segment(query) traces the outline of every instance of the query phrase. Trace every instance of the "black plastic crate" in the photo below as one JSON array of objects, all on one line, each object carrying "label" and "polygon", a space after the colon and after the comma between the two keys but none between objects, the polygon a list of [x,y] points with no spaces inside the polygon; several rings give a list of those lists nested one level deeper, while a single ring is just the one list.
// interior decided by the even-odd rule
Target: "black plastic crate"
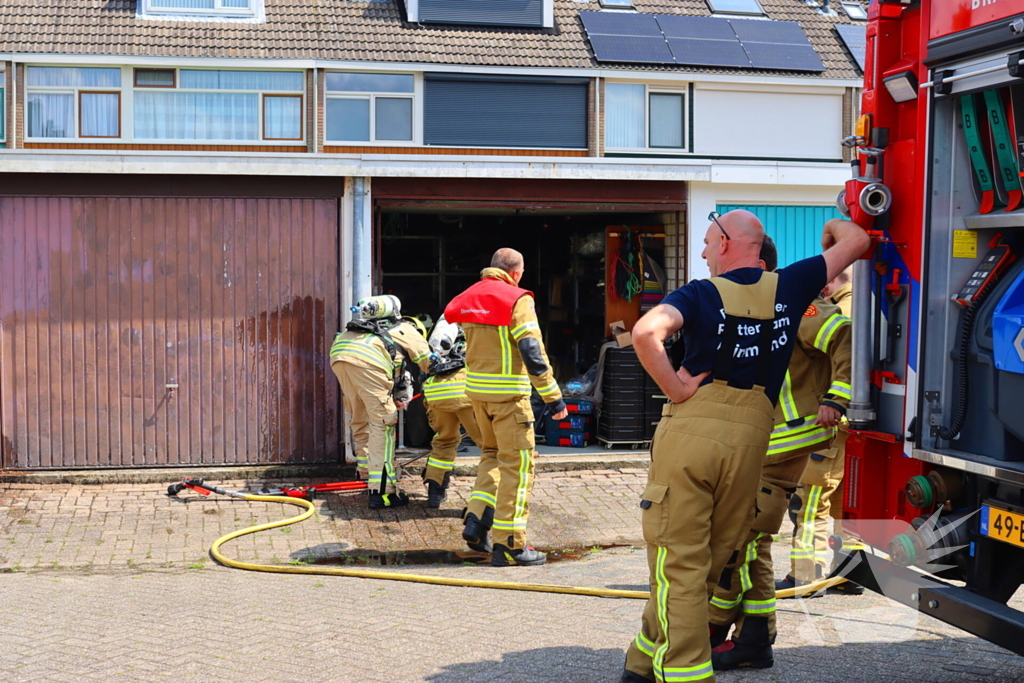
[{"label": "black plastic crate", "polygon": [[660,417],[662,408],[667,403],[667,399],[662,393],[661,395],[660,390],[654,393],[645,393],[644,401],[645,411],[649,413],[655,413]]},{"label": "black plastic crate", "polygon": [[618,414],[629,413],[643,414],[646,412],[645,403],[641,397],[625,397],[619,398],[611,397],[606,395],[602,404],[602,413],[614,413]]},{"label": "black plastic crate", "polygon": [[637,427],[642,427],[643,423],[648,420],[645,414],[641,412],[615,413],[602,412],[599,423],[599,428],[606,429],[613,429]]},{"label": "black plastic crate", "polygon": [[607,402],[611,401],[615,403],[631,402],[644,403],[646,394],[643,389],[638,387],[618,386],[602,387],[603,401]]},{"label": "black plastic crate", "polygon": [[643,426],[628,428],[599,428],[598,435],[606,441],[617,442],[642,442],[647,440]]},{"label": "black plastic crate", "polygon": [[644,426],[645,436],[645,440],[652,440],[654,436],[655,432],[660,420],[651,420],[649,416],[645,421]]}]

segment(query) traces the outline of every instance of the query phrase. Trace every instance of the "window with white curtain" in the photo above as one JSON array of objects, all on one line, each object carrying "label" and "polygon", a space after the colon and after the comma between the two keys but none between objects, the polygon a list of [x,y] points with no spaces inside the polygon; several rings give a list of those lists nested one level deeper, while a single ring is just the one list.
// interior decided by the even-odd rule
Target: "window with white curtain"
[{"label": "window with white curtain", "polygon": [[136,140],[226,142],[303,140],[303,95],[305,80],[304,72],[241,71],[184,69],[174,70],[137,69],[134,81],[134,136]]},{"label": "window with white curtain", "polygon": [[671,89],[641,84],[619,83],[605,83],[605,148],[609,150],[639,150],[652,149],[668,151],[687,151],[687,90],[678,88]]},{"label": "window with white curtain", "polygon": [[121,68],[69,67],[46,67],[28,66],[27,70],[26,91],[26,138],[32,140],[92,138],[121,138]]},{"label": "window with white curtain", "polygon": [[139,0],[142,14],[201,15],[205,16],[248,17],[254,17],[262,7],[262,0]]},{"label": "window with white curtain", "polygon": [[414,101],[415,77],[410,74],[327,72],[326,77],[326,141],[331,142],[383,142],[387,143],[410,142],[414,141]]}]

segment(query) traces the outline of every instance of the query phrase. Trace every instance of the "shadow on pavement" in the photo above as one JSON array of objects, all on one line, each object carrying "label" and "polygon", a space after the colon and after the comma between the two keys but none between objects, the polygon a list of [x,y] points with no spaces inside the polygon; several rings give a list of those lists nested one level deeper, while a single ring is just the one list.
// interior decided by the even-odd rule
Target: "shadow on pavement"
[{"label": "shadow on pavement", "polygon": [[500,660],[490,660],[446,665],[441,672],[424,677],[424,681],[431,683],[480,683],[498,680],[507,683],[592,683],[600,681],[616,681],[621,673],[624,660],[624,649],[595,649],[579,646],[560,646],[505,653]]}]

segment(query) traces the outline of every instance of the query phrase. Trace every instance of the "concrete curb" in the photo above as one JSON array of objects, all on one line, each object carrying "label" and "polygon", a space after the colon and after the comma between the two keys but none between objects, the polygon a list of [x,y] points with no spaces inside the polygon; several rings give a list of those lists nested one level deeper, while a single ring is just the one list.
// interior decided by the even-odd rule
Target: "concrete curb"
[{"label": "concrete curb", "polygon": [[[277,464],[265,466],[191,466],[160,468],[26,471],[0,471],[0,483],[13,483],[43,485],[71,484],[79,485],[128,484],[179,483],[184,477],[203,478],[211,482],[244,480],[297,482],[305,480],[345,481],[357,478],[355,468],[350,465],[288,465]],[[647,452],[623,452],[617,453],[574,455],[569,456],[541,455],[536,459],[536,472],[556,472],[619,469],[647,469],[651,458]],[[474,459],[463,464],[457,460],[453,473],[458,476],[476,476],[477,465]],[[404,468],[408,474],[422,475],[423,467],[421,459]],[[399,454],[399,462],[402,462],[404,454]]]}]

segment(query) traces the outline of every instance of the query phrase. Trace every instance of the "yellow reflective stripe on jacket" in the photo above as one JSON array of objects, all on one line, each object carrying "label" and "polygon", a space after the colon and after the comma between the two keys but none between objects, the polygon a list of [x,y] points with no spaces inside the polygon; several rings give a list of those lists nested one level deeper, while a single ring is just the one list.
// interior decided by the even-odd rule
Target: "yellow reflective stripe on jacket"
[{"label": "yellow reflective stripe on jacket", "polygon": [[478,373],[467,370],[466,389],[473,392],[501,394],[518,394],[527,395],[531,392],[529,378],[524,375]]},{"label": "yellow reflective stripe on jacket", "polygon": [[823,352],[827,352],[828,347],[835,332],[842,324],[851,322],[848,318],[838,313],[834,314],[822,325],[817,334],[813,346]]},{"label": "yellow reflective stripe on jacket", "polygon": [[831,385],[826,393],[838,397],[848,399],[852,399],[852,386],[849,384],[844,382],[835,381]]},{"label": "yellow reflective stripe on jacket", "polygon": [[502,374],[507,375],[511,375],[512,369],[512,360],[511,341],[509,337],[509,330],[507,326],[498,326],[497,331],[501,349],[502,361]]},{"label": "yellow reflective stripe on jacket", "polygon": [[552,395],[559,391],[559,387],[557,382],[553,382],[547,386],[543,388],[538,388],[538,392],[542,398],[547,398]]},{"label": "yellow reflective stripe on jacket", "polygon": [[337,338],[331,348],[331,356],[340,355],[338,356],[352,355],[363,359],[390,373],[394,371],[396,366],[387,353],[382,349],[372,343],[375,338],[372,334],[358,339],[347,339]]},{"label": "yellow reflective stripe on jacket", "polygon": [[748,614],[759,615],[768,614],[776,611],[776,600],[774,598],[766,600],[743,600],[743,613]]},{"label": "yellow reflective stripe on jacket", "polygon": [[429,357],[430,353],[429,347],[427,350],[415,355],[411,358],[412,362],[417,363]]},{"label": "yellow reflective stripe on jacket", "polygon": [[779,404],[783,414],[786,423],[800,418],[792,391],[792,380],[788,368],[783,383],[780,393]]},{"label": "yellow reflective stripe on jacket", "polygon": [[529,321],[518,326],[511,330],[511,336],[518,341],[524,335],[531,330],[540,330],[539,324],[534,321]]},{"label": "yellow reflective stripe on jacket", "polygon": [[466,384],[464,381],[450,381],[438,382],[438,377],[431,377],[424,381],[423,388],[424,396],[428,399],[459,398],[465,396]]},{"label": "yellow reflective stripe on jacket", "polygon": [[814,416],[804,417],[805,423],[796,426],[782,425],[776,427],[771,434],[767,454],[771,455],[804,448],[809,446],[828,441],[834,436],[835,428],[813,424]]}]

